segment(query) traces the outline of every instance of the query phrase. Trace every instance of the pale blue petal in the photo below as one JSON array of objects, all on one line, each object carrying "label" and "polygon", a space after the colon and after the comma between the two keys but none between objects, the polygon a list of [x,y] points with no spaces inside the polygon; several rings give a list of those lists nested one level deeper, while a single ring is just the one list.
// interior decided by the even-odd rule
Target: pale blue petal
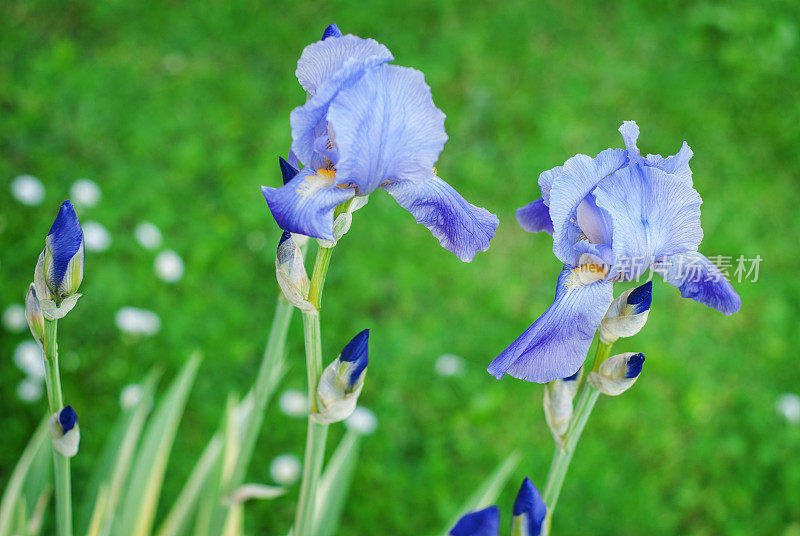
[{"label": "pale blue petal", "polygon": [[333,233],[333,210],[339,204],[355,196],[355,189],[336,186],[332,174],[317,174],[310,168],[303,168],[291,181],[279,188],[262,187],[262,192],[277,223],[282,230],[331,241],[335,240]]},{"label": "pale blue petal", "polygon": [[467,514],[461,518],[449,533],[450,536],[498,536],[499,532],[499,524],[500,518],[499,509],[496,505],[488,508]]},{"label": "pale blue petal", "polygon": [[529,232],[542,232],[553,233],[553,227],[549,212],[549,208],[545,205],[544,200],[540,198],[516,210],[515,216],[520,226],[525,230]]},{"label": "pale blue petal", "polygon": [[679,289],[682,297],[691,299],[718,310],[726,315],[730,315],[738,311],[741,306],[741,299],[730,283],[715,265],[703,255],[698,252],[692,252],[659,259],[653,266],[654,270],[662,275],[665,281]]},{"label": "pale blue petal", "polygon": [[637,141],[639,134],[639,128],[635,121],[624,121],[618,130],[622,136],[630,161],[633,163],[641,162],[642,158],[639,150],[637,146]]},{"label": "pale blue petal", "polygon": [[368,70],[358,82],[342,89],[330,107],[327,117],[340,153],[336,171],[342,180],[357,185],[360,195],[369,194],[385,181],[404,180],[420,181],[428,179],[448,137],[444,128],[445,114],[434,105],[429,87],[425,82],[423,73],[413,69],[389,65],[383,65],[375,69]]},{"label": "pale blue petal", "polygon": [[553,250],[557,258],[566,264],[577,265],[577,258],[573,246],[581,232],[577,225],[576,212],[579,205],[600,182],[625,164],[627,160],[626,151],[619,149],[608,149],[601,152],[594,158],[581,154],[576,155],[565,162],[560,173],[554,179],[550,193],[549,207],[553,226]]},{"label": "pale blue petal", "polygon": [[538,180],[544,204],[549,206],[550,200],[550,191],[554,182],[563,172],[563,166],[557,166],[541,173]]},{"label": "pale blue petal", "polygon": [[364,39],[351,34],[333,39],[327,39],[325,35],[322,40],[305,47],[297,64],[296,75],[303,89],[311,95],[315,95],[323,84],[332,78],[337,71],[341,69],[348,60],[355,60],[360,63],[370,58],[377,58],[380,63],[392,61],[394,59],[390,51],[383,45],[372,39]]},{"label": "pale blue petal", "polygon": [[649,267],[656,258],[697,250],[703,236],[700,220],[700,208],[702,201],[698,193],[691,187],[678,182],[661,170],[637,165],[620,170],[600,184],[595,191],[597,205],[611,215],[613,228],[613,245],[616,271],[622,274],[624,279],[635,279]]},{"label": "pale blue petal", "polygon": [[432,173],[427,180],[408,180],[390,181],[382,187],[392,195],[400,205],[411,213],[419,224],[426,226],[438,240],[441,246],[452,252],[462,261],[470,262],[478,251],[486,251],[499,223],[498,217],[483,208],[472,205],[447,183]]},{"label": "pale blue petal", "polygon": [[559,275],[554,302],[543,315],[489,365],[488,372],[499,379],[507,373],[517,378],[531,382],[544,383],[572,375],[583,363],[595,332],[613,299],[613,283],[609,280],[582,285],[569,267],[565,267]]},{"label": "pale blue petal", "polygon": [[692,172],[689,166],[689,162],[693,155],[692,151],[688,144],[684,141],[680,150],[674,155],[665,158],[659,155],[648,154],[645,160],[645,165],[657,168],[675,177],[680,182],[690,186],[692,185]]}]

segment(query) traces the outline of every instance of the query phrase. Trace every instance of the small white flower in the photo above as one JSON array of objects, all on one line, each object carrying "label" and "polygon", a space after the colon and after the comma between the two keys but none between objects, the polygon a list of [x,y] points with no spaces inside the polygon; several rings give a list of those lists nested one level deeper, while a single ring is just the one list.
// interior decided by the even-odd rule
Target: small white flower
[{"label": "small white flower", "polygon": [[151,250],[158,248],[162,243],[162,234],[158,227],[151,223],[146,221],[138,223],[134,230],[134,238],[145,248]]},{"label": "small white flower", "polygon": [[119,403],[123,410],[129,410],[136,406],[142,398],[144,391],[142,386],[134,383],[135,384],[129,384],[124,387],[120,393]]},{"label": "small white flower", "polygon": [[273,480],[277,483],[286,486],[292,485],[299,479],[301,468],[300,460],[295,456],[291,454],[285,454],[275,457],[270,465],[270,474]]},{"label": "small white flower", "polygon": [[41,381],[30,377],[28,377],[20,381],[17,386],[17,397],[24,402],[31,403],[40,400],[43,394],[43,386]]},{"label": "small white flower", "polygon": [[279,400],[279,406],[282,412],[287,416],[295,418],[306,417],[309,411],[308,400],[307,395],[301,391],[293,389],[289,389],[282,393]]},{"label": "small white flower", "polygon": [[449,353],[448,354],[444,354],[438,357],[435,363],[435,372],[441,376],[460,376],[464,374],[465,370],[465,364],[463,359],[457,355]]},{"label": "small white flower", "polygon": [[11,184],[12,195],[21,203],[25,205],[32,206],[39,205],[43,200],[45,196],[45,188],[41,181],[36,177],[29,175],[20,175],[13,180]]},{"label": "small white flower", "polygon": [[184,264],[180,256],[174,250],[164,250],[157,255],[154,264],[155,272],[159,278],[166,282],[173,283],[179,281],[182,277],[184,273]]},{"label": "small white flower", "polygon": [[126,333],[137,335],[154,335],[160,330],[161,322],[157,314],[151,311],[134,307],[123,307],[116,312],[115,319],[115,323],[120,330]]},{"label": "small white flower", "polygon": [[777,397],[775,404],[776,410],[785,418],[788,423],[795,425],[800,424],[800,396],[794,393],[784,393]]},{"label": "small white flower", "polygon": [[109,232],[101,223],[94,221],[88,221],[83,224],[84,240],[85,246],[87,250],[100,252],[106,250],[110,247],[112,240]]},{"label": "small white flower", "polygon": [[2,316],[2,324],[9,332],[22,332],[27,325],[27,321],[25,307],[19,304],[12,304],[5,309]]},{"label": "small white flower", "polygon": [[20,343],[16,348],[14,352],[14,361],[18,368],[30,377],[36,379],[43,379],[45,376],[44,360],[41,347],[34,340],[27,340]]},{"label": "small white flower", "polygon": [[351,415],[345,421],[345,425],[348,429],[363,435],[370,435],[376,430],[378,423],[378,419],[372,411],[362,406],[357,406]]},{"label": "small white flower", "polygon": [[102,195],[99,186],[94,181],[84,178],[74,182],[70,190],[70,197],[73,202],[84,207],[93,207],[98,203]]}]

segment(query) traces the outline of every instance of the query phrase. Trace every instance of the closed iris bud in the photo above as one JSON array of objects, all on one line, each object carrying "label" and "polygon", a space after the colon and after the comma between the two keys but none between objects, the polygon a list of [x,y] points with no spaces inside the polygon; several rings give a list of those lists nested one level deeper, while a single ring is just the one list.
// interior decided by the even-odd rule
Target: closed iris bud
[{"label": "closed iris bud", "polygon": [[44,320],[39,301],[36,294],[35,285],[31,282],[26,297],[26,315],[28,324],[31,332],[36,342],[42,347],[44,335]]},{"label": "closed iris bud", "polygon": [[276,278],[285,298],[292,304],[304,312],[311,313],[318,311],[307,299],[310,287],[310,281],[307,275],[304,264],[304,257],[302,251],[294,239],[291,233],[285,231],[282,236],[277,249],[276,262]]},{"label": "closed iris bud", "polygon": [[613,301],[599,327],[599,335],[602,342],[607,343],[614,343],[618,338],[633,336],[643,328],[648,318],[652,296],[652,282],[648,282],[636,288],[624,292]]},{"label": "closed iris bud", "polygon": [[498,506],[491,506],[484,509],[469,513],[460,518],[459,520],[449,533],[449,536],[497,536],[499,533],[500,515]]},{"label": "closed iris bud", "polygon": [[316,394],[317,410],[312,415],[315,421],[321,424],[328,424],[344,420],[352,414],[356,407],[358,398],[363,387],[366,370],[368,363],[368,346],[369,330],[365,329],[355,336],[343,349],[340,355],[329,365],[325,369],[321,375]]},{"label": "closed iris bud", "polygon": [[564,449],[564,438],[573,414],[573,402],[577,389],[577,380],[581,370],[579,369],[576,373],[568,377],[550,382],[545,385],[543,404],[546,421],[550,429],[556,444],[559,448]]},{"label": "closed iris bud", "polygon": [[368,202],[368,196],[356,196],[346,204],[346,208],[343,210],[338,206],[334,216],[334,221],[333,232],[335,240],[331,241],[317,238],[319,246],[329,248],[334,247],[338,242],[349,230],[352,224],[352,216],[355,211],[365,206]]},{"label": "closed iris bud", "polygon": [[598,372],[592,372],[589,376],[589,381],[603,394],[614,396],[621,394],[632,386],[641,373],[645,358],[644,354],[630,352],[628,353],[620,354],[610,357],[600,365]]},{"label": "closed iris bud", "polygon": [[34,276],[35,291],[44,317],[51,320],[62,318],[74,307],[80,295],[77,291],[83,279],[84,265],[84,243],[83,232],[74,209],[68,199],[61,206],[58,214],[45,240],[46,244],[38,260]]},{"label": "closed iris bud", "polygon": [[49,422],[49,430],[53,441],[53,445],[56,451],[65,457],[72,457],[77,454],[80,440],[80,432],[78,424],[77,414],[71,406],[67,405],[58,412],[52,415]]},{"label": "closed iris bud", "polygon": [[540,536],[546,515],[546,507],[539,491],[533,484],[530,479],[526,477],[523,482],[515,500],[513,508],[513,514],[511,534],[515,536]]}]

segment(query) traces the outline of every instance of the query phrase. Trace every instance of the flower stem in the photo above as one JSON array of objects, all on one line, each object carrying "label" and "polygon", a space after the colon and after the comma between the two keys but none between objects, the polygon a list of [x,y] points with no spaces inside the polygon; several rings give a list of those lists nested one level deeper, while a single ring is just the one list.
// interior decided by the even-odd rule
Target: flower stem
[{"label": "flower stem", "polygon": [[322,292],[333,248],[319,247],[310,284],[308,301],[318,310],[303,314],[309,402],[310,411],[299,501],[295,518],[293,536],[310,536],[312,529],[318,483],[323,465],[328,426],[317,423],[312,419],[310,414],[317,411],[316,392],[322,370],[321,335],[319,314]]},{"label": "flower stem", "polygon": [[567,431],[565,435],[565,445],[563,449],[556,447],[554,453],[543,494],[544,501],[547,506],[547,514],[542,533],[545,536],[549,535],[553,515],[570,464],[580,438],[600,393],[592,384],[586,381],[590,370],[596,371],[600,364],[609,356],[612,344],[599,342],[596,353],[591,365],[581,377],[578,392],[577,402]]},{"label": "flower stem", "polygon": [[[57,536],[72,536],[72,512],[71,489],[70,460],[53,449],[57,524]],[[57,321],[45,319],[45,326],[43,343],[45,356],[46,378],[49,408],[51,415],[60,411],[63,407],[63,398],[60,379],[57,348]]]}]

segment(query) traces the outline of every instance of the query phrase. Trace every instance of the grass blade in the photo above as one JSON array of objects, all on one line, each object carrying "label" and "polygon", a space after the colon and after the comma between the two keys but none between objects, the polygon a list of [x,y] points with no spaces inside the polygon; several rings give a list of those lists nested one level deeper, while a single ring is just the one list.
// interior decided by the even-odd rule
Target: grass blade
[{"label": "grass blade", "polygon": [[322,475],[318,489],[316,502],[317,506],[311,533],[315,536],[331,536],[338,527],[357,463],[361,435],[354,431],[347,431],[334,452]]},{"label": "grass blade", "polygon": [[9,479],[0,502],[0,536],[10,536],[12,528],[12,522],[15,517],[15,511],[18,506],[18,502],[23,496],[23,487],[30,469],[34,462],[40,449],[49,447],[48,419],[46,417],[36,429],[20,458]]}]

